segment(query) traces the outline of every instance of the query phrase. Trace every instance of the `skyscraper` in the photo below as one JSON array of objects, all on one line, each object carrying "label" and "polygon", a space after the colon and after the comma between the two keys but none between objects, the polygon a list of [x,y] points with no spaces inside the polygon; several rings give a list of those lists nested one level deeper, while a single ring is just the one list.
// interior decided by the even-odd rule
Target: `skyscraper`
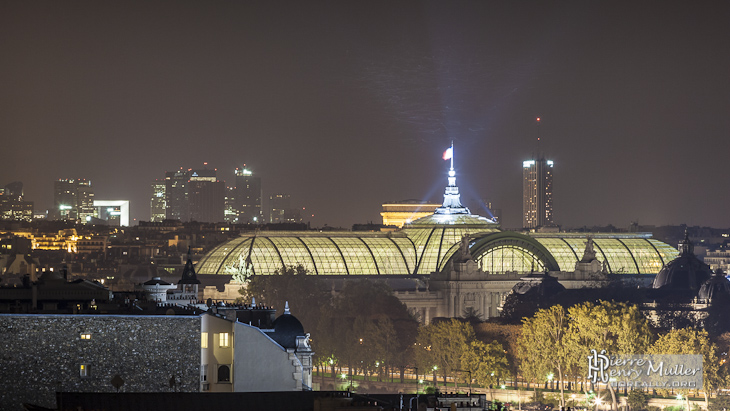
[{"label": "skyscraper", "polygon": [[253,175],[252,171],[244,167],[243,169],[236,168],[235,173],[235,177],[234,208],[238,213],[238,223],[253,223],[262,222],[262,193],[261,178]]},{"label": "skyscraper", "polygon": [[181,168],[180,170],[171,172],[166,172],[165,177],[165,197],[166,219],[178,220],[185,221],[189,221],[189,211],[187,193],[187,185],[191,171],[186,171]]},{"label": "skyscraper", "polygon": [[157,180],[151,184],[150,214],[150,222],[162,222],[166,217],[166,205],[165,198],[166,194],[165,186],[165,182]]},{"label": "skyscraper", "polygon": [[187,190],[189,204],[190,220],[202,222],[220,222],[224,221],[225,198],[225,182],[217,180],[216,174],[216,170],[203,169],[201,170],[191,170]]},{"label": "skyscraper", "polygon": [[33,218],[33,201],[23,201],[23,186],[22,182],[17,181],[11,183],[0,189],[0,219],[20,220],[31,221]]},{"label": "skyscraper", "polygon": [[94,194],[91,185],[91,181],[84,179],[60,179],[54,182],[54,213],[57,219],[64,220],[80,220],[84,223],[94,217]]},{"label": "skyscraper", "polygon": [[548,226],[553,226],[552,189],[553,177],[552,172],[553,166],[553,162],[542,157],[535,160],[523,161],[523,228],[529,229]]}]

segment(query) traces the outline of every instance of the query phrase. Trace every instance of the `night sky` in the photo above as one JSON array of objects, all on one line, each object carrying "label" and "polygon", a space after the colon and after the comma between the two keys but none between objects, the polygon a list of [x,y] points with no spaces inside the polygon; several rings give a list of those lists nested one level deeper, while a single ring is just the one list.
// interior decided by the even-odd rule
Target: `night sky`
[{"label": "night sky", "polygon": [[[294,205],[306,207],[312,226],[346,226],[379,220],[382,202],[410,199],[441,201],[448,164],[440,155],[454,140],[457,176],[463,200],[475,213],[485,214],[477,200],[486,198],[502,209],[504,228],[521,227],[521,162],[539,152],[554,160],[554,211],[556,223],[569,227],[588,225],[682,224],[730,227],[730,168],[730,2],[458,1],[425,2],[393,1],[196,1],[0,1],[0,186],[20,179],[24,184],[26,197],[42,210],[52,207],[55,178],[91,178],[97,199],[130,199],[134,219],[149,220],[149,183],[180,167],[201,169],[205,161],[231,186],[234,168],[246,164],[262,177],[265,196],[279,191],[291,194]],[[539,148],[535,117],[541,117]]]}]

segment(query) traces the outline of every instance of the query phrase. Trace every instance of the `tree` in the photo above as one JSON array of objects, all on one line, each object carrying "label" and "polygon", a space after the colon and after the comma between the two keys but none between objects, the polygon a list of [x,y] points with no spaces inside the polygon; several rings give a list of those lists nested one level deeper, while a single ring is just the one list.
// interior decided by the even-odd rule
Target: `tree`
[{"label": "tree", "polygon": [[[532,318],[524,318],[522,332],[519,341],[519,354],[524,373],[537,380],[547,375],[546,370],[557,372],[558,381],[562,382],[565,373],[572,365],[574,358],[571,354],[570,342],[566,336],[568,332],[568,318],[565,310],[562,306],[556,305],[546,309],[538,310]],[[560,387],[560,407],[565,406],[564,388],[561,382]]]},{"label": "tree", "polygon": [[[715,391],[726,384],[726,378],[720,367],[720,361],[717,355],[717,347],[710,340],[707,332],[689,328],[673,330],[659,337],[655,343],[651,346],[649,352],[653,354],[698,354],[703,356],[703,390],[705,401],[705,406],[709,407],[709,393]],[[687,389],[679,391],[687,397],[687,409],[690,409]]]},{"label": "tree", "polygon": [[485,343],[493,341],[499,342],[504,348],[506,352],[506,356],[510,373],[516,383],[519,372],[518,367],[518,341],[521,331],[521,325],[506,324],[502,324],[491,322],[485,322],[474,326],[477,339]]},{"label": "tree", "polygon": [[629,406],[632,411],[639,411],[644,409],[648,404],[649,396],[641,390],[634,389],[628,392],[627,402]]},{"label": "tree", "polygon": [[453,375],[454,371],[460,369],[462,357],[470,344],[475,338],[473,327],[469,323],[465,323],[455,319],[430,324],[419,329],[418,336],[416,342],[418,367],[426,372],[436,367],[434,374],[438,373],[443,376],[445,386],[447,376]]},{"label": "tree", "polygon": [[[601,301],[597,304],[588,302],[574,306],[569,309],[570,324],[568,338],[575,351],[574,358],[586,359],[589,355],[590,350],[594,349],[599,352],[603,350],[612,355],[626,354],[624,355],[643,353],[650,344],[652,334],[646,319],[636,306],[613,302]],[[618,405],[614,388],[609,384],[608,388],[612,398],[612,409],[617,409]],[[577,365],[581,371],[581,375],[587,375],[587,361],[580,361]]]},{"label": "tree", "polygon": [[317,325],[320,314],[320,308],[329,305],[330,297],[323,282],[316,276],[310,275],[302,265],[285,267],[276,271],[276,275],[266,275],[252,276],[247,284],[238,291],[242,296],[243,302],[250,302],[254,297],[258,304],[265,304],[277,308],[280,314],[288,300],[292,312],[302,324],[305,330],[314,330]]},{"label": "tree", "polygon": [[476,309],[472,307],[467,307],[469,308],[464,309],[462,313],[461,319],[465,320],[474,326],[477,324],[482,323],[484,319],[480,312]]},{"label": "tree", "polygon": [[509,374],[509,367],[505,351],[503,347],[499,342],[495,341],[488,344],[478,340],[473,340],[462,354],[462,367],[470,372],[473,379],[481,386],[486,387],[497,382]]},{"label": "tree", "polygon": [[387,372],[395,368],[400,369],[402,379],[406,368],[413,361],[411,356],[418,328],[418,324],[406,307],[393,293],[387,285],[377,281],[360,279],[346,281],[342,289],[329,306],[323,307],[318,323],[317,334],[322,343],[316,345],[317,354],[322,354],[331,365],[338,364],[347,365],[351,370],[355,367],[363,369],[368,374],[377,370]]}]

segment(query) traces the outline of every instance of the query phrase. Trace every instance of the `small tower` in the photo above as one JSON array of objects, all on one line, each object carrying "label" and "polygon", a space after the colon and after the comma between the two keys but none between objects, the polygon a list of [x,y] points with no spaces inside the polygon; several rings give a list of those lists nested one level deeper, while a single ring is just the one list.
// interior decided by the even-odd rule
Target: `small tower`
[{"label": "small tower", "polygon": [[443,156],[444,160],[451,160],[451,165],[448,174],[448,183],[444,193],[444,201],[441,207],[440,207],[435,210],[435,214],[464,214],[468,215],[471,214],[468,208],[465,207],[461,204],[460,199],[459,189],[456,184],[456,180],[454,166],[454,158],[453,141],[451,147],[447,149]]},{"label": "small tower", "polygon": [[178,283],[179,290],[181,293],[178,298],[185,300],[198,301],[198,287],[200,283],[195,272],[190,253],[190,247],[188,249],[187,261],[183,270],[181,279]]}]

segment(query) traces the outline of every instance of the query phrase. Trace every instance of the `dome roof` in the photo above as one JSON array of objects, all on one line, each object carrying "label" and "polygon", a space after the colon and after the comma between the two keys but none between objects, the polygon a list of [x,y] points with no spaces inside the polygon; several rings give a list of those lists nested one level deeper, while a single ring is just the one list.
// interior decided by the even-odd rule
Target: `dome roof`
[{"label": "dome roof", "polygon": [[711,278],[712,273],[708,265],[698,259],[693,252],[693,246],[686,234],[684,239],[680,244],[680,255],[674,260],[668,263],[656,276],[653,283],[652,288],[670,291],[698,291],[701,285]]},{"label": "dome roof", "polygon": [[535,273],[522,278],[521,279],[522,281],[514,285],[511,291],[512,293],[520,295],[533,295],[540,298],[551,297],[565,290],[565,287],[555,278],[546,273],[541,274]]},{"label": "dome roof", "polygon": [[725,277],[725,273],[721,269],[717,269],[714,275],[708,280],[703,283],[700,288],[697,297],[702,300],[710,300],[714,297],[721,295],[730,296],[730,281]]},{"label": "dome roof", "polygon": [[299,336],[305,336],[304,329],[300,321],[289,312],[288,303],[287,303],[284,314],[278,317],[273,323],[274,332],[269,334],[270,337],[284,348],[286,349],[290,348],[294,349],[297,347],[296,342],[296,338]]},{"label": "dome roof", "polygon": [[406,225],[405,228],[422,226],[445,225],[465,225],[497,230],[499,228],[499,224],[492,220],[482,216],[471,214],[434,214],[417,219]]}]

